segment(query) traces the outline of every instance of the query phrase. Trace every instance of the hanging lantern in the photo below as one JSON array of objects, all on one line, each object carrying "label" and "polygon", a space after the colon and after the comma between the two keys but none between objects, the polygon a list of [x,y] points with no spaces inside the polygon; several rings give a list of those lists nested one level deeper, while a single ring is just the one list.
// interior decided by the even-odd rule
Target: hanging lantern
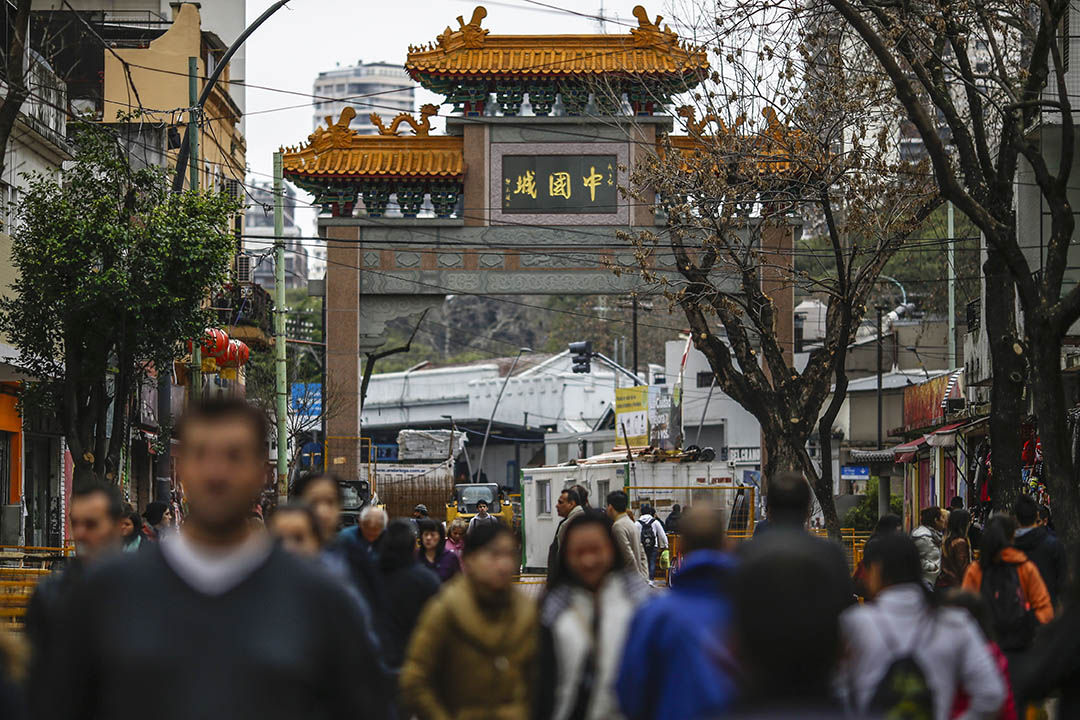
[{"label": "hanging lantern", "polygon": [[245,363],[248,357],[250,352],[245,343],[234,339],[229,341],[227,348],[221,357],[217,358],[219,365],[223,367],[236,368]]},{"label": "hanging lantern", "polygon": [[[229,341],[228,335],[222,330],[217,328],[208,328],[200,342],[200,348],[204,357],[218,358],[227,349]],[[187,340],[186,347],[189,354],[193,352],[194,346],[193,341]]]}]

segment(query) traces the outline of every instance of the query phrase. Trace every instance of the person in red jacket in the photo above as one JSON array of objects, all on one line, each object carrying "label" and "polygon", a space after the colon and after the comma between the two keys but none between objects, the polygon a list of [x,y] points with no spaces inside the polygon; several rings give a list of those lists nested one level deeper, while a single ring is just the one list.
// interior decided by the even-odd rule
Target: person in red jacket
[{"label": "person in red jacket", "polygon": [[[1009,673],[1008,659],[994,640],[993,622],[988,605],[982,597],[968,591],[956,588],[948,591],[944,604],[967,610],[976,622],[987,640],[987,644],[1007,691],[1006,698],[997,716],[997,720],[1018,720],[1015,700]],[[955,695],[950,719],[963,718],[970,707],[970,698],[962,686]]]}]

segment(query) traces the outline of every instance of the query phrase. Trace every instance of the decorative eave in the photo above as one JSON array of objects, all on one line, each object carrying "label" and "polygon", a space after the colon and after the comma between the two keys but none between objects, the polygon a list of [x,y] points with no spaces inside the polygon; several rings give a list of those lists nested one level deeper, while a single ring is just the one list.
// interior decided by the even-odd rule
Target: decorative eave
[{"label": "decorative eave", "polygon": [[[483,109],[470,107],[479,101],[472,96],[484,92],[500,92],[499,85],[524,84],[530,95],[540,94],[541,114],[546,114],[550,104],[545,96],[557,93],[572,94],[579,84],[604,75],[622,84],[635,104],[646,105],[645,97],[660,90],[663,97],[695,87],[710,68],[705,49],[683,42],[658,16],[653,21],[641,5],[633,9],[640,25],[625,35],[493,35],[480,25],[487,12],[482,6],[476,8],[468,24],[458,16],[459,30],[448,28],[432,43],[420,46],[410,46],[405,68],[416,81],[426,88],[446,95],[449,102],[466,105],[466,112]],[[634,83],[644,86],[635,102]],[[509,109],[517,112],[512,96]],[[575,99],[571,98],[569,104],[577,109]]]},{"label": "decorative eave", "polygon": [[[352,107],[346,107],[336,122],[328,115],[326,127],[318,127],[305,144],[282,149],[284,176],[316,196],[316,200],[336,215],[351,213],[358,196],[362,195],[369,215],[380,216],[385,209],[390,194],[396,194],[404,215],[416,215],[426,195],[430,195],[439,216],[448,216],[456,203],[464,177],[463,138],[459,136],[429,136],[430,117],[438,111],[434,105],[424,105],[419,122],[406,113],[399,114],[387,127],[377,114],[372,113],[372,121],[380,130],[380,135],[363,135],[349,127],[356,113]],[[416,134],[408,136],[399,135],[399,126],[409,124]]]}]

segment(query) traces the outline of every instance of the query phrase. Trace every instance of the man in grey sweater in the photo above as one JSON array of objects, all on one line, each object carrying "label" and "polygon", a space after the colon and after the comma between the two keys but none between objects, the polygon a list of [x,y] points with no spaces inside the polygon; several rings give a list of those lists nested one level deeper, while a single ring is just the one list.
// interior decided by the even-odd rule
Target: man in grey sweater
[{"label": "man in grey sweater", "polygon": [[338,581],[317,566],[272,545],[265,533],[251,529],[246,514],[266,483],[267,423],[262,413],[237,398],[191,407],[180,422],[178,464],[190,510],[180,531],[148,552],[125,556],[92,569],[73,594],[56,685],[59,690],[59,718],[119,718],[133,707],[152,707],[158,720],[202,718],[333,719],[369,713],[372,718],[385,716],[387,679],[370,645],[361,612]]},{"label": "man in grey sweater", "polygon": [[641,545],[639,527],[630,517],[627,512],[629,503],[628,494],[620,489],[609,493],[606,499],[607,503],[606,512],[613,521],[613,531],[618,549],[626,567],[635,568],[644,579],[648,579],[648,565],[646,557]]}]

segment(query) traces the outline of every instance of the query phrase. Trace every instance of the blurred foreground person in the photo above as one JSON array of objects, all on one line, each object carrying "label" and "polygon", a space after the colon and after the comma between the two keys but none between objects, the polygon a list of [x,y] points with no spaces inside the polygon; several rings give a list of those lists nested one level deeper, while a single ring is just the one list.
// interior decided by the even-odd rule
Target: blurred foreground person
[{"label": "blurred foreground person", "polygon": [[412,709],[420,720],[525,720],[530,717],[538,635],[537,614],[533,601],[513,588],[513,578],[519,567],[520,552],[511,529],[499,523],[478,527],[467,535],[463,558],[463,573],[451,581],[424,609],[409,645],[401,675],[401,695],[403,704]]},{"label": "blurred foreground person", "polygon": [[609,493],[606,499],[608,516],[613,520],[613,531],[618,549],[623,561],[624,566],[636,570],[643,579],[648,579],[648,562],[641,544],[638,526],[628,514],[629,500],[627,493],[620,490],[616,490]]},{"label": "blurred foreground person", "polygon": [[670,591],[647,602],[635,615],[623,657],[616,687],[622,712],[630,720],[690,720],[721,717],[732,707],[736,694],[736,673],[729,649],[731,626],[731,597],[735,559],[724,551],[724,517],[719,509],[697,504],[680,517],[680,537],[683,559],[680,569],[673,574]]},{"label": "blurred foreground person", "polygon": [[811,510],[812,496],[809,484],[801,474],[796,472],[780,472],[770,479],[767,487],[766,504],[768,523],[760,533],[755,530],[753,539],[739,547],[739,557],[745,557],[758,552],[771,553],[775,548],[795,545],[804,546],[819,558],[822,575],[820,581],[826,589],[832,593],[837,613],[855,602],[854,587],[843,549],[839,544],[810,534],[806,529]]},{"label": "blurred foreground person", "polygon": [[[746,545],[732,584],[733,610],[731,624],[735,664],[731,667],[721,652],[709,659],[718,675],[739,674],[739,717],[811,720],[841,718],[841,705],[834,697],[832,684],[835,670],[840,657],[839,616],[842,605],[838,597],[832,555],[818,538],[775,527]],[[770,493],[776,493],[776,481],[770,483]]]},{"label": "blurred foreground person", "polygon": [[1012,668],[1034,642],[1037,628],[1053,619],[1054,613],[1046,587],[1035,564],[1013,546],[1016,522],[1011,516],[997,515],[990,518],[984,528],[979,561],[970,565],[965,575],[963,586],[968,591],[981,594],[988,603],[998,644],[1009,659]]},{"label": "blurred foreground person", "polygon": [[62,627],[72,595],[87,570],[120,550],[123,507],[118,488],[101,483],[89,483],[73,489],[69,505],[69,519],[76,555],[68,561],[62,571],[52,573],[39,582],[29,604],[25,620],[26,632],[31,648],[30,668],[27,683],[28,702],[33,718],[49,717],[50,704],[56,699],[54,680],[59,658],[58,651],[63,640]]},{"label": "blurred foreground person", "polygon": [[24,720],[28,718],[24,696],[18,684],[25,670],[25,651],[21,639],[0,627],[0,718],[7,720]]},{"label": "blurred foreground person", "polygon": [[311,509],[305,505],[295,504],[287,504],[274,511],[267,526],[271,536],[278,540],[286,551],[302,557],[315,558],[319,555],[321,544],[317,521]]},{"label": "blurred foreground person", "polygon": [[60,718],[111,719],[126,715],[133,708],[152,708],[157,720],[185,720],[202,717],[278,719],[350,717],[367,708],[383,708],[386,684],[365,643],[362,616],[341,585],[318,567],[273,545],[267,533],[252,533],[247,514],[263,487],[267,458],[267,420],[261,412],[239,399],[223,399],[192,406],[179,421],[177,460],[189,508],[183,528],[151,550],[94,569],[74,592],[64,630],[63,669],[53,682],[60,689]]},{"label": "blurred foreground person", "polygon": [[647,598],[648,586],[635,567],[627,567],[616,545],[611,519],[598,511],[588,510],[568,521],[560,549],[559,565],[546,591],[540,610],[541,634],[539,657],[539,678],[534,717],[538,720],[601,720],[621,718],[614,687],[631,621],[637,608]]},{"label": "blurred foreground person", "polygon": [[417,554],[422,565],[436,574],[441,582],[446,582],[460,571],[460,562],[458,556],[452,551],[447,549],[447,541],[441,524],[429,519],[425,518],[417,522],[421,544]]},{"label": "blurred foreground person", "polygon": [[[995,720],[1017,720],[1018,716],[1008,668],[1008,660],[995,641],[992,620],[987,602],[980,596],[957,587],[945,593],[945,605],[966,610],[978,626],[987,644],[987,648],[993,658],[998,670],[998,674],[1006,688],[1006,698]],[[970,697],[962,686],[955,696],[953,707],[950,712],[950,718],[963,718],[970,708]]]},{"label": "blurred foreground person", "polygon": [[386,602],[386,617],[380,629],[383,640],[384,660],[389,667],[396,669],[403,663],[405,651],[422,610],[429,600],[439,591],[440,581],[437,575],[416,560],[416,537],[413,520],[398,519],[391,522],[384,534],[379,562]]},{"label": "blurred foreground person", "polygon": [[1014,546],[1028,557],[1036,566],[1050,596],[1051,604],[1056,606],[1068,576],[1068,565],[1065,548],[1042,522],[1039,515],[1040,505],[1029,495],[1020,495],[1014,503],[1013,512],[1019,526],[1015,533]]},{"label": "blurred foreground person", "polygon": [[[890,513],[879,517],[871,534],[867,540],[866,545],[883,535],[902,531],[903,522],[901,517]],[[865,575],[866,571],[865,560],[865,544],[864,546],[864,556],[860,560],[853,573],[853,581],[855,594],[861,598],[867,598],[869,594],[865,585]]]},{"label": "blurred foreground person", "polygon": [[1038,637],[1025,655],[1023,663],[1017,667],[1010,667],[1017,704],[1022,707],[1027,703],[1042,701],[1054,692],[1060,695],[1056,717],[1062,720],[1080,717],[1080,585],[1074,581],[1066,595],[1063,612]]},{"label": "blurred foreground person", "polygon": [[[384,606],[384,602],[379,571],[369,547],[363,547],[357,539],[349,540],[339,535],[344,497],[341,483],[336,476],[326,473],[309,473],[298,478],[293,484],[292,496],[311,508],[318,523],[321,551],[320,558],[331,574],[347,584],[360,596],[366,605],[368,615],[380,616]],[[379,526],[378,522],[373,525],[369,514],[369,527]]]},{"label": "blurred foreground person", "polygon": [[939,607],[925,582],[924,566],[915,540],[901,533],[884,537],[866,547],[867,584],[873,602],[847,610],[841,620],[846,649],[845,661],[837,685],[847,696],[848,704],[857,711],[871,716],[948,719],[958,690],[962,686],[969,699],[965,720],[995,719],[1006,697],[1006,686],[974,620],[963,609]]}]

